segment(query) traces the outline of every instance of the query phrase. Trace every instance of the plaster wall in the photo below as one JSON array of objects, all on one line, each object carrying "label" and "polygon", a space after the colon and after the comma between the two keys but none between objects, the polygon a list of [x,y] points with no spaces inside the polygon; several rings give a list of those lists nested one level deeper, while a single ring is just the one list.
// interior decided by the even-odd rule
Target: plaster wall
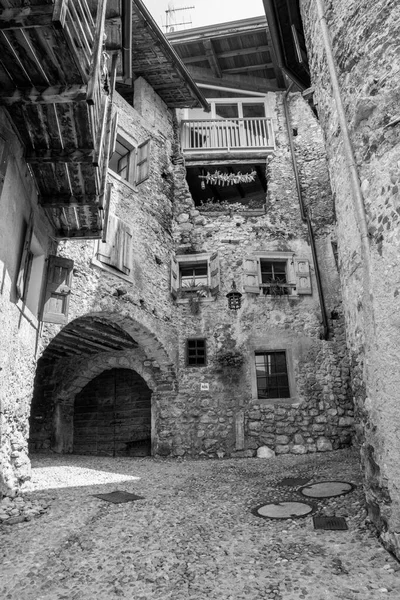
[{"label": "plaster wall", "polygon": [[398,47],[400,27],[400,11],[397,3],[389,0],[357,2],[338,1],[325,3],[327,20],[340,89],[356,163],[370,237],[368,254],[369,264],[361,252],[360,238],[336,105],[333,97],[315,2],[301,0],[301,6],[317,106],[324,132],[331,179],[336,205],[340,273],[348,343],[352,367],[353,390],[357,417],[357,429],[361,450],[369,515],[378,528],[387,547],[400,556],[399,524],[400,520],[400,438],[398,434],[400,415],[398,396],[400,377],[397,366],[400,347],[398,331],[400,302],[399,249],[399,183],[400,149],[398,130],[398,112],[399,98],[398,73],[400,66]]},{"label": "plaster wall", "polygon": [[[1,136],[6,142],[7,153],[5,178],[0,197],[1,216],[0,223],[0,329],[1,333],[0,362],[0,492],[18,487],[27,487],[30,476],[30,466],[27,454],[28,422],[37,350],[40,343],[38,331],[39,325],[36,311],[34,315],[16,296],[16,281],[18,275],[27,224],[31,218],[34,224],[34,235],[43,253],[43,262],[51,247],[50,234],[51,230],[45,217],[37,202],[37,195],[32,177],[23,158],[23,148],[4,111],[0,109],[0,128]],[[37,296],[41,296],[41,276],[37,286]]]}]

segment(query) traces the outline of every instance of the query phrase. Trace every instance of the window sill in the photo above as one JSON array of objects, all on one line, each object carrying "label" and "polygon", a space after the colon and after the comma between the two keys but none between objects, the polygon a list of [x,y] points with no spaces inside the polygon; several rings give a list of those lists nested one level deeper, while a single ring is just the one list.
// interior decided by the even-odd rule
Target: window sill
[{"label": "window sill", "polygon": [[264,208],[260,209],[252,209],[240,211],[236,210],[229,210],[229,209],[217,211],[212,211],[202,210],[201,207],[197,207],[197,208],[202,216],[208,217],[213,218],[211,217],[228,216],[240,216],[247,217],[262,216],[266,214],[266,210]]},{"label": "window sill", "polygon": [[22,300],[18,300],[16,304],[16,305],[18,309],[21,313],[24,318],[36,329],[40,328],[39,327],[39,321],[30,310],[24,303]]},{"label": "window sill", "polygon": [[96,258],[94,256],[91,261],[91,265],[97,267],[106,272],[130,283],[132,283],[131,275],[127,275],[103,263]]},{"label": "window sill", "polygon": [[[208,303],[213,302],[217,299],[216,298],[215,296],[212,296],[204,298],[203,297],[199,299],[199,303]],[[179,304],[188,304],[189,302],[189,298],[178,298],[180,299],[176,299],[176,303]]]},{"label": "window sill", "polygon": [[138,193],[137,185],[131,183],[127,180],[123,178],[116,173],[110,169],[108,169],[108,176],[125,185],[130,189],[136,193]]},{"label": "window sill", "polygon": [[299,400],[295,396],[290,398],[283,398],[267,399],[263,399],[253,398],[252,400],[253,404],[257,404],[263,406],[269,406],[269,405],[273,406],[277,405],[290,406],[294,407],[295,405],[299,406],[300,404]]}]

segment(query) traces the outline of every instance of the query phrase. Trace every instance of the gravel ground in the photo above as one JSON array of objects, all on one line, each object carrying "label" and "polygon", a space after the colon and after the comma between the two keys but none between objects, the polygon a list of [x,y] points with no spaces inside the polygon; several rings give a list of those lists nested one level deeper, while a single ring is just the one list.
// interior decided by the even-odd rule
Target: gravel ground
[{"label": "gravel ground", "polygon": [[[198,461],[39,455],[33,458],[33,492],[23,499],[32,509],[27,521],[7,524],[10,514],[0,527],[2,563],[0,573],[0,599],[5,600],[108,600],[116,598],[134,600],[341,600],[400,599],[399,563],[381,547],[374,534],[366,524],[357,453],[347,450],[306,456],[281,456],[273,460],[241,459]],[[274,500],[304,500],[294,487],[282,486],[281,479],[292,476],[309,478],[314,482],[325,480],[344,480],[357,485],[353,492],[338,498],[315,501],[317,514],[346,516],[349,531],[315,531],[311,516],[294,520],[266,520],[253,515],[252,508]],[[92,496],[117,489],[135,493],[145,499],[123,504],[110,504]]]}]

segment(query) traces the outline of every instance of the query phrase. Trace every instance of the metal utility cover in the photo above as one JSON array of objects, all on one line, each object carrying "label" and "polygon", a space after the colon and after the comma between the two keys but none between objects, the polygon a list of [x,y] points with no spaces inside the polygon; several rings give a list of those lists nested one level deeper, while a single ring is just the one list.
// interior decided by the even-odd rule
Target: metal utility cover
[{"label": "metal utility cover", "polygon": [[311,498],[326,498],[339,496],[344,495],[352,491],[354,487],[351,483],[340,481],[323,481],[304,486],[304,487],[299,490],[302,495]]},{"label": "metal utility cover", "polygon": [[256,516],[269,519],[291,519],[305,517],[311,513],[316,509],[312,505],[296,501],[278,501],[262,505],[257,507],[252,511]]},{"label": "metal utility cover", "polygon": [[345,519],[342,517],[328,516],[330,517],[313,517],[314,527],[315,529],[330,530],[349,530]]},{"label": "metal utility cover", "polygon": [[92,496],[116,504],[129,502],[137,500],[144,499],[144,497],[138,496],[134,494],[128,492],[122,491],[116,491],[104,494],[97,494]]},{"label": "metal utility cover", "polygon": [[277,485],[293,487],[302,486],[303,486],[309,482],[311,478],[303,477],[288,477],[281,480]]}]

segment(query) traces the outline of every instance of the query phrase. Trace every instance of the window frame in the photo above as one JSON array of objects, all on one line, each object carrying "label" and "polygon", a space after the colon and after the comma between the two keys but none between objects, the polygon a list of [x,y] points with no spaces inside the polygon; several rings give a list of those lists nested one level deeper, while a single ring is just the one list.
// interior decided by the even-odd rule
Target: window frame
[{"label": "window frame", "polygon": [[[268,350],[264,351],[259,351],[254,353],[254,355],[256,366],[256,374],[257,396],[258,400],[269,400],[280,399],[278,400],[286,399],[291,397],[290,393],[290,389],[288,369],[287,359],[286,355],[286,351],[282,350]],[[260,378],[257,374],[257,365],[261,363],[257,363],[257,356],[263,356],[264,358],[263,363],[265,368],[266,362],[266,357],[270,356],[274,356],[276,362],[276,358],[277,354],[284,355],[285,365],[285,372],[276,373],[272,372],[269,375],[264,367],[265,376],[264,376],[267,382],[271,377],[280,375],[286,377],[287,385],[281,387],[278,383],[275,387],[279,394],[280,389],[287,388],[288,392],[288,395],[280,396],[282,395],[274,396],[260,397],[260,391],[259,380]],[[266,390],[269,389],[267,385]]]},{"label": "window frame", "polygon": [[275,294],[264,294],[263,289],[268,285],[262,283],[262,278],[261,261],[282,262],[286,262],[286,268],[287,288],[290,293],[280,295],[279,297],[296,298],[303,295],[312,295],[312,287],[311,270],[312,262],[310,258],[302,258],[297,256],[295,252],[272,252],[264,251],[262,252],[254,252],[250,255],[244,257],[243,261],[244,271],[244,283],[243,288],[246,293],[252,293],[265,298],[274,298]]},{"label": "window frame", "polygon": [[[251,346],[249,350],[252,356],[250,363],[251,385],[251,391],[252,401],[257,404],[266,405],[273,405],[277,404],[292,405],[298,402],[296,383],[294,372],[293,356],[298,354],[298,349],[290,342],[285,340],[277,345],[276,342],[271,342],[265,338],[263,342],[259,342]],[[257,378],[255,357],[257,353],[271,353],[273,352],[285,352],[286,358],[287,373],[289,386],[290,397],[284,398],[272,398],[266,399],[258,398]]]},{"label": "window frame", "polygon": [[[199,368],[207,366],[207,339],[202,337],[190,337],[186,339],[185,360],[186,367],[192,368]],[[189,361],[189,342],[204,342],[204,363],[198,364],[200,363],[190,364]],[[196,353],[197,358],[197,352]]]},{"label": "window frame", "polygon": [[20,260],[15,283],[16,301],[16,306],[29,321],[33,326],[38,327],[41,316],[42,302],[46,268],[46,252],[35,233],[34,222],[32,213],[28,221],[25,221],[25,231],[23,239]]},{"label": "window frame", "polygon": [[[179,254],[171,256],[171,282],[170,289],[174,298],[176,298],[178,303],[188,303],[190,294],[207,287],[206,295],[198,299],[201,301],[211,301],[215,300],[220,288],[220,277],[219,256],[217,251],[213,253],[203,253],[180,255]],[[207,285],[181,287],[181,265],[186,263],[193,264],[207,264]],[[173,282],[176,277],[177,281]]]},{"label": "window frame", "polygon": [[[108,172],[111,176],[128,185],[137,191],[137,186],[149,178],[150,174],[151,140],[150,136],[140,144],[123,130],[119,129],[116,134],[114,149],[109,158]],[[110,166],[111,161],[116,151],[116,146],[118,143],[128,150],[128,153],[123,155],[118,159],[117,164],[126,156],[128,156],[127,163],[127,177],[122,176]],[[140,169],[144,167],[144,172],[139,178]],[[143,151],[143,156],[140,155]]]}]

